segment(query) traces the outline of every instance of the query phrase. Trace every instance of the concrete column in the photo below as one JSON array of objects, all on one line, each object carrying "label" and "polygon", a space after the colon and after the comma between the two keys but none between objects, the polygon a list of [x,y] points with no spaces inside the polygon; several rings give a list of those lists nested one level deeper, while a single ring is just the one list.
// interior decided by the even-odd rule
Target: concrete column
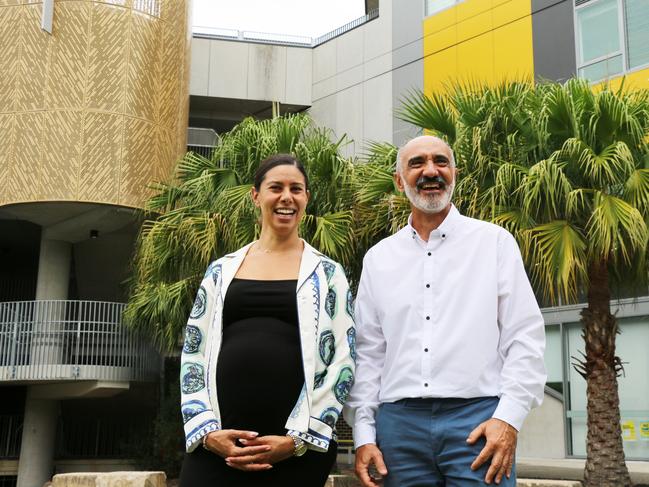
[{"label": "concrete column", "polygon": [[41,239],[39,264],[36,296],[36,300],[62,300],[67,299],[69,283],[72,246],[69,242],[47,239],[44,235]]},{"label": "concrete column", "polygon": [[31,390],[28,390],[25,407],[24,421],[18,471],[17,487],[41,487],[50,479],[52,475],[59,402],[55,400],[41,399],[33,399]]},{"label": "concrete column", "polygon": [[[36,298],[37,302],[33,314],[33,332],[30,353],[30,363],[31,367],[49,370],[60,364],[63,344],[60,332],[61,325],[59,320],[65,318],[65,305],[61,303],[43,303],[38,301],[47,300],[65,300],[68,296],[72,245],[68,242],[47,239],[45,230],[41,239]],[[54,454],[59,405],[59,400],[38,398],[35,393],[38,386],[30,386],[26,398],[17,487],[40,487],[52,477]]]}]

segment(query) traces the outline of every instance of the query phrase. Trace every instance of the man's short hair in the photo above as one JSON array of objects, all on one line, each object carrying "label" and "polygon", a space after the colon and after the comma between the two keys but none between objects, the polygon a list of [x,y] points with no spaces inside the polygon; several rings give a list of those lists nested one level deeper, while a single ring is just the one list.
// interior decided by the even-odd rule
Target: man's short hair
[{"label": "man's short hair", "polygon": [[[402,168],[402,164],[401,157],[402,159],[403,150],[407,144],[418,137],[414,137],[416,138],[410,139],[405,142],[399,147],[397,152],[395,168],[395,172],[401,173]],[[427,136],[432,137],[442,142],[448,148],[450,155],[450,166],[455,168],[455,161],[454,152],[448,142],[441,138],[436,136]]]}]

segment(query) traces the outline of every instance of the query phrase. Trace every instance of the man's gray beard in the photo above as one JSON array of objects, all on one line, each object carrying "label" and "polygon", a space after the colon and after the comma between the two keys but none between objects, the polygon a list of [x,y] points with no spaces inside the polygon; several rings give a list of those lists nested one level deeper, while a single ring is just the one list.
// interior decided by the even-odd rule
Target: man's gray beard
[{"label": "man's gray beard", "polygon": [[408,199],[414,207],[425,213],[432,214],[438,213],[445,209],[450,203],[453,193],[455,185],[454,183],[447,185],[445,189],[441,195],[437,197],[433,196],[428,197],[420,194],[415,187],[410,187],[404,180],[404,191]]}]

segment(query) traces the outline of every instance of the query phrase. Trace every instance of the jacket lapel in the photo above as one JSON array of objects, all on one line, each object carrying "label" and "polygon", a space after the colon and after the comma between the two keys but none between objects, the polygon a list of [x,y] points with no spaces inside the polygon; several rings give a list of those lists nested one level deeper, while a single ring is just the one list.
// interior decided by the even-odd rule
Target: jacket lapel
[{"label": "jacket lapel", "polygon": [[308,279],[319,264],[321,259],[322,254],[303,240],[304,244],[304,248],[300,265],[297,287],[298,291]]},{"label": "jacket lapel", "polygon": [[231,282],[242,263],[249,248],[255,242],[252,242],[233,253],[225,255],[223,258],[222,269],[222,281],[220,291],[221,296],[224,297]]}]

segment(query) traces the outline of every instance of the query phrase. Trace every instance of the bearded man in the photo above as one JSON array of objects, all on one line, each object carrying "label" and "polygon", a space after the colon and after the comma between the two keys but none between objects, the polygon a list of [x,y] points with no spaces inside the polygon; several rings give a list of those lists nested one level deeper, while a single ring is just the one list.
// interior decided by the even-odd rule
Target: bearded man
[{"label": "bearded man", "polygon": [[527,277],[515,239],[499,226],[462,216],[451,202],[456,174],[454,155],[447,143],[437,137],[423,136],[411,140],[398,151],[395,183],[410,201],[412,211],[407,226],[370,249],[365,257],[356,303],[357,350],[357,374],[344,414],[353,429],[356,452],[356,473],[365,487],[375,487],[379,482],[369,471],[372,464],[384,479],[386,487],[466,487],[492,483],[515,486],[515,452],[517,435],[529,410],[542,402],[546,376],[543,358],[545,343],[543,320]]}]

